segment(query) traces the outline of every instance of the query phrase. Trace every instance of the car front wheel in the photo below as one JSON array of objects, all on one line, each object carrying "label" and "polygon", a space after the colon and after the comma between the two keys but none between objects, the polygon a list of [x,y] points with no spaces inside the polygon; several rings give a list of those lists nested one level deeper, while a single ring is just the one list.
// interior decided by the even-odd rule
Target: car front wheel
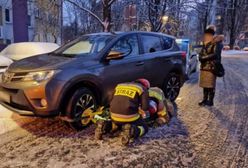
[{"label": "car front wheel", "polygon": [[77,130],[81,130],[86,127],[91,123],[91,115],[94,109],[96,109],[97,105],[95,96],[94,95],[89,89],[85,88],[81,88],[81,89],[76,90],[73,95],[69,98],[69,102],[67,106],[67,113],[69,116],[71,118],[75,121],[70,123],[70,124],[73,128]]},{"label": "car front wheel", "polygon": [[178,96],[180,92],[180,86],[181,88],[180,80],[180,76],[174,73],[170,73],[166,79],[165,78],[164,88],[163,88],[165,95],[165,97],[172,101],[175,101]]}]

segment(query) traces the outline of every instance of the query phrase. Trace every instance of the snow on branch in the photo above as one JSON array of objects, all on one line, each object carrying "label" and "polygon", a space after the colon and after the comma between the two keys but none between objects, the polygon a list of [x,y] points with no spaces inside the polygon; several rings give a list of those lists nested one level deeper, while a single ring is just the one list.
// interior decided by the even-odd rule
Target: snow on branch
[{"label": "snow on branch", "polygon": [[106,26],[104,24],[106,23],[99,18],[101,17],[99,17],[94,13],[90,10],[86,8],[71,0],[65,0],[70,3],[76,7],[88,13],[92,16],[97,20],[99,21],[102,26]]}]

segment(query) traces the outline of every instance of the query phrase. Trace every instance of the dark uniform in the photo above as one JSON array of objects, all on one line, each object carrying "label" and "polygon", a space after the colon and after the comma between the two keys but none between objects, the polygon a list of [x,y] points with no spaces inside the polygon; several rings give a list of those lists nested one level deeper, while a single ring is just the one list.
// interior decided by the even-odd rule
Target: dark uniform
[{"label": "dark uniform", "polygon": [[112,100],[110,104],[110,114],[111,122],[98,121],[95,136],[96,139],[102,139],[102,135],[106,133],[113,132],[118,129],[123,129],[122,143],[126,145],[132,139],[138,138],[138,137],[143,135],[148,132],[148,127],[144,121],[141,116],[140,111],[148,111],[149,101],[149,97],[148,90],[144,88],[141,84],[135,82],[131,83],[125,83],[117,85]]},{"label": "dark uniform", "polygon": [[115,92],[112,100],[110,106],[110,112],[112,121],[117,125],[121,126],[127,124],[131,124],[134,128],[135,131],[133,133],[132,138],[136,138],[143,135],[148,131],[148,127],[147,126],[141,117],[140,113],[139,112],[139,108],[144,111],[148,111],[149,103],[149,97],[148,90],[146,89],[141,85],[137,83],[122,83],[124,84],[120,84],[115,88]]}]

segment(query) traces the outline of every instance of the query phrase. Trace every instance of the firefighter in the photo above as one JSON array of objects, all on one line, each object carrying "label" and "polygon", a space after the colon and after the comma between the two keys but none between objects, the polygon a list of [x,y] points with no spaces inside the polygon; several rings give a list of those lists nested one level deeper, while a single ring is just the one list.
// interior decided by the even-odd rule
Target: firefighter
[{"label": "firefighter", "polygon": [[156,125],[161,126],[165,124],[168,124],[169,120],[169,112],[171,111],[169,107],[168,109],[168,105],[167,101],[169,100],[166,100],[163,92],[160,88],[157,87],[153,87],[149,89],[149,110],[151,117],[156,119],[155,122]]},{"label": "firefighter", "polygon": [[[100,122],[97,124],[96,135],[95,135],[97,139],[100,139],[103,132],[104,133],[109,132],[115,128],[122,127],[122,133],[121,140],[123,145],[127,145],[130,141],[130,140],[135,139],[142,136],[148,132],[148,127],[143,119],[148,118],[150,113],[148,112],[149,102],[149,96],[148,91],[150,84],[148,80],[144,79],[139,79],[135,81],[128,83],[121,83],[116,86],[113,98],[110,104],[110,115],[112,123],[104,126],[104,122]],[[141,109],[142,115],[140,112]]]}]

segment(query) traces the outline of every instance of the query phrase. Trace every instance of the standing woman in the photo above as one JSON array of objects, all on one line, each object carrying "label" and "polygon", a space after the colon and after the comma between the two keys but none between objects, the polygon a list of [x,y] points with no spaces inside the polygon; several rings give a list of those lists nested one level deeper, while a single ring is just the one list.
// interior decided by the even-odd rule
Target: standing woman
[{"label": "standing woman", "polygon": [[203,46],[199,55],[199,60],[201,64],[200,69],[200,80],[199,84],[203,89],[203,100],[198,104],[201,106],[212,106],[214,105],[214,101],[216,82],[216,76],[214,73],[216,69],[216,63],[221,62],[221,53],[223,46],[222,41],[224,40],[224,36],[220,35],[218,36],[214,36],[215,34],[215,27],[211,26],[206,29],[204,33],[203,42]]}]

